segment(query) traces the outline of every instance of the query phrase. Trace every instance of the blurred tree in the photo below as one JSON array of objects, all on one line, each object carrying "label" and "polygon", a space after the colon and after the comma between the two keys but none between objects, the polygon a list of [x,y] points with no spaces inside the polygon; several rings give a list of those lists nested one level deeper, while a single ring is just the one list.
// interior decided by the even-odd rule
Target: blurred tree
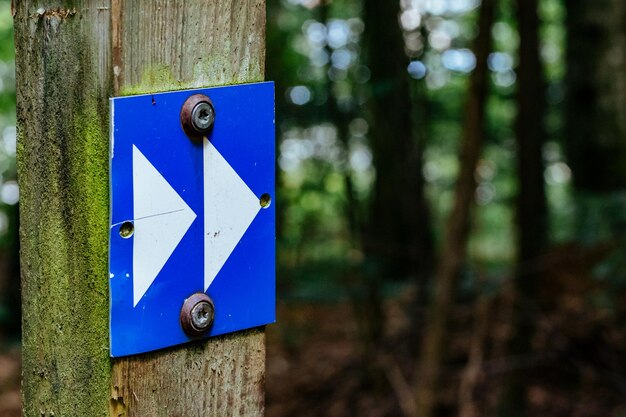
[{"label": "blurred tree", "polygon": [[466,255],[466,249],[470,228],[470,212],[474,200],[476,185],[475,172],[486,134],[485,119],[489,75],[487,59],[492,47],[491,29],[493,24],[496,0],[482,0],[478,20],[478,34],[474,42],[474,52],[476,59],[476,67],[471,74],[468,97],[465,109],[465,124],[461,140],[459,159],[460,167],[456,184],[453,209],[448,218],[444,244],[437,268],[436,282],[427,325],[424,332],[421,355],[419,360],[418,381],[416,396],[418,417],[431,417],[437,404],[438,385],[442,364],[445,359],[448,316],[454,302],[456,282]]},{"label": "blurred tree", "polygon": [[519,55],[519,63],[517,71],[517,97],[518,113],[516,123],[516,133],[519,189],[517,201],[518,257],[522,274],[517,281],[522,295],[533,296],[535,284],[532,273],[538,268],[536,264],[545,249],[547,238],[547,213],[542,149],[546,135],[544,124],[544,114],[546,106],[546,92],[540,56],[539,31],[539,20],[537,12],[538,0],[517,0],[517,14],[520,38]]},{"label": "blurred tree", "polygon": [[622,0],[566,0],[567,12],[567,94],[565,135],[569,162],[573,170],[575,189],[585,192],[600,192],[622,190],[626,189],[626,61],[626,3]]},{"label": "blurred tree", "polygon": [[[516,132],[518,171],[518,190],[516,215],[518,250],[518,262],[515,274],[516,298],[514,302],[513,323],[513,336],[511,341],[509,354],[513,357],[524,357],[530,354],[532,350],[531,340],[534,333],[534,321],[536,317],[529,313],[529,305],[537,296],[537,289],[541,282],[541,275],[543,268],[542,257],[545,253],[547,241],[547,209],[542,151],[546,136],[544,117],[546,106],[546,91],[540,55],[538,4],[538,0],[517,0],[517,17],[520,42],[519,47],[519,63],[517,71],[517,102],[518,112],[515,126]],[[529,381],[527,369],[519,369],[511,374],[503,397],[501,415],[512,417],[526,415],[526,391]]]},{"label": "blurred tree", "polygon": [[15,161],[16,132],[15,127],[15,81],[14,58],[13,25],[11,13],[10,0],[0,0],[0,340],[3,335],[15,340],[20,336],[20,292],[18,248],[18,190],[16,182]]},{"label": "blurred tree", "polygon": [[364,42],[366,61],[371,73],[369,102],[370,140],[376,176],[367,223],[364,228],[364,248],[367,256],[377,264],[376,275],[384,274],[388,277],[410,275],[419,278],[426,277],[432,261],[433,247],[429,213],[424,195],[424,182],[422,174],[422,166],[424,139],[413,126],[412,118],[413,104],[411,98],[411,89],[407,66],[409,61],[405,53],[402,31],[398,22],[400,1],[363,0]]},{"label": "blurred tree", "polygon": [[[351,171],[349,164],[349,124],[351,120],[359,115],[360,111],[356,106],[355,100],[350,100],[348,103],[341,106],[337,95],[334,90],[335,84],[330,77],[325,77],[324,82],[325,94],[327,98],[322,112],[326,121],[334,124],[337,130],[337,137],[341,145],[344,157],[342,173],[345,197],[345,203],[343,208],[343,212],[347,225],[348,239],[350,242],[350,246],[360,246],[358,216],[359,211],[358,202],[355,195]],[[318,9],[319,9],[320,22],[329,28],[331,17],[331,0],[323,0]],[[328,56],[332,57],[333,49],[327,41],[324,50]],[[326,69],[329,73],[333,70],[332,62],[330,59]]]},{"label": "blurred tree", "polygon": [[[369,0],[283,0],[269,3],[268,19],[275,21],[268,34],[270,79],[277,80],[277,117],[280,148],[282,228],[279,237],[280,292],[296,312],[309,300],[347,299],[359,305],[351,326],[376,338],[369,355],[360,355],[358,341],[347,365],[326,380],[311,379],[304,396],[292,398],[302,412],[285,413],[382,415],[413,414],[417,389],[409,381],[425,385],[430,407],[443,414],[453,409],[458,367],[469,357],[470,374],[458,400],[469,415],[494,415],[508,407],[507,415],[523,414],[528,393],[536,394],[524,412],[528,415],[572,415],[537,411],[537,397],[553,405],[555,396],[571,399],[580,394],[601,399],[594,378],[597,357],[588,357],[577,380],[569,355],[587,356],[584,346],[594,345],[598,351],[606,347],[584,327],[618,309],[610,303],[623,303],[617,291],[604,289],[605,282],[620,283],[613,265],[585,266],[584,283],[578,262],[563,271],[553,250],[545,250],[548,238],[554,242],[571,238],[574,213],[570,190],[570,171],[561,152],[564,61],[565,5],[579,10],[570,34],[570,79],[588,85],[596,98],[568,103],[571,133],[566,136],[570,153],[580,156],[574,174],[594,183],[590,167],[603,164],[582,159],[590,152],[576,150],[571,136],[590,142],[599,140],[592,128],[601,122],[585,115],[619,113],[623,73],[619,21],[623,16],[623,6],[614,0],[591,1],[543,0],[497,0],[499,12],[493,29],[494,51],[487,59],[493,90],[488,96],[487,108],[465,107],[469,74],[477,78],[485,61],[467,48],[478,32],[474,10],[481,1],[400,0],[380,3]],[[426,138],[423,173],[437,241],[445,246],[427,329],[396,318],[396,293],[414,295],[388,278],[428,270],[418,263],[410,265],[413,220],[417,182]],[[487,120],[482,128],[483,150],[475,171],[464,156],[461,179],[457,178],[459,137],[471,137],[461,115],[474,118],[482,112]],[[416,341],[422,342],[422,369],[433,364],[433,375],[416,374],[416,367],[395,366],[413,361]],[[294,356],[306,356],[293,330],[283,332]],[[578,259],[584,252],[575,244],[562,250],[563,256]],[[599,81],[613,103],[599,110]],[[554,284],[555,275],[577,290],[575,297]],[[561,304],[582,309],[579,316],[563,315]],[[595,207],[607,213],[606,197],[599,197]],[[592,40],[580,32],[592,20]],[[548,198],[551,229],[547,229],[545,194]],[[594,136],[584,139],[582,126],[589,126]],[[344,343],[327,336],[328,348]],[[611,132],[614,142],[625,136],[614,128]],[[314,385],[328,387],[329,380],[333,390],[309,390]],[[554,409],[579,407],[577,400]],[[597,372],[608,386],[615,380]],[[426,131],[409,134],[408,129],[416,126]],[[475,199],[480,209],[467,212]],[[598,60],[611,59],[612,70]],[[610,189],[606,184],[590,184],[598,189]],[[617,354],[606,356],[612,367]],[[384,386],[386,376],[395,397]],[[378,373],[363,372],[370,364]],[[405,307],[415,301],[407,295]],[[405,113],[413,113],[412,126]],[[423,323],[422,313],[412,316]],[[623,211],[623,199],[615,206]],[[588,307],[597,303],[598,313]],[[540,271],[550,260],[549,270]]]}]

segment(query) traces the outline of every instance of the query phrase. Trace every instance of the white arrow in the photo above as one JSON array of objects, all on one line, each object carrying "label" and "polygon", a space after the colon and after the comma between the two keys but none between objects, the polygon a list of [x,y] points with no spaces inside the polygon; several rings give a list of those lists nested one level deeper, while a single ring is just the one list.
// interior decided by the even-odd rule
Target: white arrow
[{"label": "white arrow", "polygon": [[204,281],[205,291],[207,290],[243,236],[261,208],[259,199],[250,189],[212,144],[205,137],[203,148],[204,170],[204,202],[205,264]]},{"label": "white arrow", "polygon": [[136,306],[153,282],[197,216],[193,211],[156,169],[140,151],[137,147],[133,145],[133,190],[134,212],[133,273],[133,286],[134,306]]}]

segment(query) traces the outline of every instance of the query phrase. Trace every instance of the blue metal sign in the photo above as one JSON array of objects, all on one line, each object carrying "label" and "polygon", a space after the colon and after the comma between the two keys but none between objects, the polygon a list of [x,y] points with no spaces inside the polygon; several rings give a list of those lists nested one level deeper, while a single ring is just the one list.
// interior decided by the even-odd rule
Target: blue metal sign
[{"label": "blue metal sign", "polygon": [[[264,325],[275,321],[275,205],[270,203],[275,187],[274,124],[274,93],[273,82],[222,87],[117,98],[111,99],[111,192],[110,247],[110,331],[111,357],[123,356],[155,350],[194,340],[181,327],[181,309],[185,300],[195,293],[206,293],[215,305],[214,323],[204,338]],[[199,93],[209,96],[215,110],[215,121],[211,132],[204,138],[190,140],[181,127],[181,109],[187,98]]]}]

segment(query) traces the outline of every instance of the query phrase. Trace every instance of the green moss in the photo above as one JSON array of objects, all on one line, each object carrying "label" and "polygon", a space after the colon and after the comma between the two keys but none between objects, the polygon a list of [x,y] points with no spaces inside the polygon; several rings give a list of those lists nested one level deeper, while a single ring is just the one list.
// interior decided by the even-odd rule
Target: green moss
[{"label": "green moss", "polygon": [[[40,19],[34,25],[28,18],[28,4],[20,2],[16,22],[18,110],[18,173],[20,184],[20,230],[23,301],[23,391],[25,416],[104,417],[109,415],[110,371],[111,365],[108,352],[108,128],[107,93],[99,90],[95,75],[90,36],[79,19]],[[41,52],[33,55],[31,47]]]},{"label": "green moss", "polygon": [[[59,155],[64,164],[50,164],[68,172],[60,175],[49,172],[45,180],[34,175],[33,164],[27,169],[22,165],[20,174],[22,184],[30,182],[34,192],[23,192],[24,219],[26,235],[22,237],[27,272],[25,276],[24,335],[24,369],[32,374],[25,375],[24,394],[26,401],[25,416],[39,416],[42,411],[66,416],[105,415],[108,398],[110,366],[108,354],[108,281],[107,276],[108,208],[107,137],[102,133],[101,122],[92,109],[76,117],[73,132],[68,130],[66,153]],[[31,151],[21,150],[20,157],[27,161],[40,159],[33,156]],[[50,147],[50,154],[54,154],[54,147]],[[42,185],[31,184],[38,180]]]},{"label": "green moss", "polygon": [[141,77],[141,81],[138,85],[130,86],[126,86],[121,89],[120,95],[125,96],[130,95],[145,94],[160,91],[168,91],[177,90],[182,88],[182,83],[176,80],[172,74],[170,68],[164,65],[158,65],[149,68],[144,71]]},{"label": "green moss", "polygon": [[[78,140],[76,151],[71,153],[71,189],[77,205],[81,207],[81,212],[77,213],[80,218],[79,230],[75,232],[85,234],[80,246],[76,250],[81,262],[79,269],[88,272],[87,278],[91,296],[87,303],[95,308],[86,308],[91,314],[88,319],[90,328],[95,332],[90,340],[95,343],[90,349],[108,351],[108,241],[109,195],[108,184],[109,172],[108,139],[108,117],[97,114],[95,103],[91,103],[74,121],[74,137]],[[100,369],[108,373],[108,359],[106,369]]]},{"label": "green moss", "polygon": [[[252,75],[246,72],[238,73],[240,72],[232,73],[224,70],[230,67],[230,57],[226,55],[220,55],[216,53],[200,60],[193,67],[193,74],[190,80],[177,80],[168,66],[162,65],[153,66],[144,71],[138,84],[125,86],[120,90],[120,95],[124,96],[146,94],[157,92],[172,91],[184,89],[199,88],[223,85],[229,85],[262,81],[264,76],[260,68],[255,68]],[[242,62],[242,68],[247,67],[247,62]]]}]

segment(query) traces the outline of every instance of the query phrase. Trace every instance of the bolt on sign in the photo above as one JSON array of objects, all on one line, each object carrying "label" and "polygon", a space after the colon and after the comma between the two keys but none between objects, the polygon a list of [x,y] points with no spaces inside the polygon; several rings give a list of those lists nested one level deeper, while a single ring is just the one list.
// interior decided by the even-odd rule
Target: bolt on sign
[{"label": "bolt on sign", "polygon": [[275,321],[275,206],[272,202],[275,190],[274,85],[269,82],[115,98],[111,99],[110,193],[111,197],[110,242],[110,349],[113,357],[142,353],[200,339],[264,325]]}]

